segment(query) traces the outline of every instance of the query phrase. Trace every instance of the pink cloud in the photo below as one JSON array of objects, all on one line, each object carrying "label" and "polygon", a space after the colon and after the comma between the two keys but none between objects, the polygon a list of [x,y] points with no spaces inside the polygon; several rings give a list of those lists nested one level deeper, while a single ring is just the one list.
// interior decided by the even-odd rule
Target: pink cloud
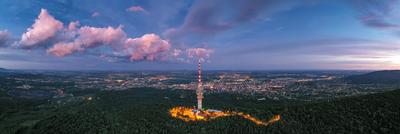
[{"label": "pink cloud", "polygon": [[69,55],[75,52],[79,51],[83,51],[85,49],[80,48],[79,45],[77,45],[73,43],[69,43],[59,42],[61,43],[56,43],[53,47],[47,50],[47,53],[58,57],[63,57],[67,55]]},{"label": "pink cloud", "polygon": [[74,21],[76,22],[70,22],[68,26],[68,30],[72,31],[78,29],[76,28],[80,25],[79,21]]},{"label": "pink cloud", "polygon": [[179,57],[181,55],[182,51],[183,50],[178,49],[174,49],[173,53],[171,54],[175,57]]},{"label": "pink cloud", "polygon": [[[161,37],[155,34],[144,34],[143,36],[136,38],[128,38],[125,32],[123,31],[122,26],[115,28],[110,26],[101,28],[88,26],[80,27],[79,21],[71,22],[64,28],[63,23],[57,20],[53,17],[43,8],[38,18],[32,26],[22,36],[22,38],[19,44],[26,48],[30,48],[45,42],[57,42],[47,49],[48,54],[59,57],[64,57],[79,52],[83,53],[90,49],[108,45],[113,49],[112,54],[121,57],[129,57],[130,60],[147,60],[151,61],[160,60],[169,60],[172,55],[172,60],[191,58],[198,57],[202,59],[209,57],[213,50],[204,48],[176,49],[170,51],[172,46],[170,42],[161,38]],[[7,35],[6,31],[0,31],[0,41]],[[139,11],[145,11],[142,7],[135,7],[130,10]],[[186,51],[187,55],[184,54]]]},{"label": "pink cloud", "polygon": [[208,57],[209,59],[211,55],[214,51],[213,49],[203,48],[188,48],[184,49],[174,49],[174,50],[170,52],[170,56],[174,59],[173,60],[184,63],[192,63],[194,59],[197,63],[197,60],[201,60],[199,61],[204,62],[206,61],[209,62]]},{"label": "pink cloud", "polygon": [[[109,45],[113,47],[114,53],[121,53],[121,52],[125,55],[129,56],[130,60],[148,60],[152,61],[157,60],[167,60],[167,53],[171,47],[170,43],[168,41],[161,39],[158,35],[154,34],[146,34],[141,37],[137,38],[128,38],[120,25],[118,28],[109,27],[103,28],[99,28],[86,26],[79,28],[76,27],[80,24],[76,22],[74,23],[70,23],[69,29],[75,29],[76,35],[75,39],[71,42],[61,41],[57,43],[47,50],[47,53],[54,56],[61,57],[67,56],[73,54],[77,52],[84,52],[86,49],[98,47],[104,45]],[[71,40],[70,38],[65,40]]]},{"label": "pink cloud", "polygon": [[55,56],[62,57],[72,54],[79,51],[83,51],[88,48],[99,47],[97,46],[106,45],[112,45],[116,47],[120,44],[122,44],[126,37],[126,33],[122,30],[122,25],[117,28],[110,27],[104,28],[100,28],[85,26],[80,28],[79,27],[77,34],[78,37],[72,42],[60,42],[56,44],[51,48],[47,50],[48,53]]},{"label": "pink cloud", "polygon": [[55,36],[57,32],[63,29],[63,23],[57,20],[52,16],[48,13],[46,9],[41,9],[41,11],[37,19],[36,19],[34,24],[29,28],[27,30],[22,36],[20,43],[21,46],[25,48],[30,48],[40,44],[49,39]]},{"label": "pink cloud", "polygon": [[151,61],[159,59],[163,60],[166,59],[166,54],[165,54],[171,47],[170,43],[168,41],[161,39],[158,35],[152,34],[146,34],[141,37],[137,38],[128,38],[125,42],[124,47],[129,55],[131,60],[149,60]]},{"label": "pink cloud", "polygon": [[190,48],[186,50],[188,57],[191,58],[197,57],[198,58],[209,58],[210,56],[214,51],[215,50],[203,48]]},{"label": "pink cloud", "polygon": [[101,15],[100,14],[99,12],[93,12],[91,16],[93,17],[97,17]]},{"label": "pink cloud", "polygon": [[143,7],[139,6],[132,6],[128,8],[127,7],[126,11],[133,12],[141,12],[148,13],[147,10],[146,11]]},{"label": "pink cloud", "polygon": [[126,37],[126,36],[125,32],[122,30],[122,26],[120,26],[117,28],[110,27],[110,26],[106,28],[98,28],[94,27],[84,26],[85,27],[81,27],[78,32],[79,37],[78,38],[75,42],[77,42],[86,48],[89,47],[95,47],[103,44],[116,45],[121,44]]}]

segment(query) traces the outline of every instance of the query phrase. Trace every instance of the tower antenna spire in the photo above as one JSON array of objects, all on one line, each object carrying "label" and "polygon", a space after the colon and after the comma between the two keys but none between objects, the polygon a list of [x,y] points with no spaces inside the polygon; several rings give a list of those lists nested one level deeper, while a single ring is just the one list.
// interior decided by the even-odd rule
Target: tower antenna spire
[{"label": "tower antenna spire", "polygon": [[197,108],[198,110],[202,110],[202,105],[203,93],[203,89],[201,75],[201,61],[199,58],[198,65],[198,82],[196,94],[197,94]]}]

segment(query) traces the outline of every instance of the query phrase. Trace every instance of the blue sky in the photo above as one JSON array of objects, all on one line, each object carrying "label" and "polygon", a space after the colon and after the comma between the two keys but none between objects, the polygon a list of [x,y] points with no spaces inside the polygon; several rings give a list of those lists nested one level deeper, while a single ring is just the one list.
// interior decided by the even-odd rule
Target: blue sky
[{"label": "blue sky", "polygon": [[291,0],[175,0],[121,0],[117,1],[97,0],[16,0],[12,1],[0,1],[0,67],[14,69],[88,70],[154,70],[195,69],[196,63],[198,59],[205,63],[205,69],[252,70],[301,70],[324,69],[400,69],[400,47],[398,43],[400,38],[400,3],[396,0],[340,0],[330,1],[308,0],[299,1]]}]

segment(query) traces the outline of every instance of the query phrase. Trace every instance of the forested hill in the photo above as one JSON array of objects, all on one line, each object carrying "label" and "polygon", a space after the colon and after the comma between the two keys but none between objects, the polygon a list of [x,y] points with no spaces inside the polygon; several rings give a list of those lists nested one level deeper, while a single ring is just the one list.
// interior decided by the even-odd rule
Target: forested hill
[{"label": "forested hill", "polygon": [[384,71],[377,71],[365,74],[359,75],[350,76],[346,78],[345,79],[350,82],[356,84],[400,84],[400,70],[386,70]]},{"label": "forested hill", "polygon": [[369,133],[373,134],[380,133],[390,133],[394,134],[400,132],[400,89],[396,90],[390,91],[384,93],[380,93],[361,96],[356,96],[344,98],[340,98],[332,101],[328,101],[320,103],[309,104],[296,107],[289,108],[288,112],[285,115],[283,127],[286,128],[281,131],[293,133],[361,133],[365,134]]},{"label": "forested hill", "polygon": [[[177,119],[172,118],[168,115],[167,110],[172,107],[178,105],[189,105],[194,102],[192,98],[192,92],[175,92],[149,89],[147,90],[134,90],[118,92],[106,92],[98,95],[99,99],[96,99],[92,102],[69,108],[58,110],[58,113],[44,119],[29,128],[25,127],[25,130],[30,129],[30,132],[43,134],[66,133],[64,134],[81,133],[188,133],[212,133],[216,134],[235,133],[324,133],[361,133],[365,134],[372,133],[396,133],[400,132],[400,90],[396,90],[382,93],[344,98],[328,101],[318,102],[281,104],[268,100],[261,102],[238,95],[226,94],[217,94],[206,96],[207,100],[207,106],[215,108],[238,110],[248,113],[262,119],[267,119],[274,114],[282,114],[282,120],[268,127],[258,126],[253,123],[239,117],[230,117],[222,118],[207,122],[188,123]],[[187,96],[183,99],[175,99],[177,96]],[[170,99],[158,99],[168,95]],[[243,98],[240,100],[235,100],[235,98]]]}]

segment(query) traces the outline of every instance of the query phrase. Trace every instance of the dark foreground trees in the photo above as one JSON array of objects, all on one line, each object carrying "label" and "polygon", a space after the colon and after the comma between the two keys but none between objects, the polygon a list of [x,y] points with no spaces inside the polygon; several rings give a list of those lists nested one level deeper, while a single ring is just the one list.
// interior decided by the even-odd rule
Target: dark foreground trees
[{"label": "dark foreground trees", "polygon": [[[262,101],[257,101],[256,97],[237,94],[213,94],[205,96],[205,106],[216,109],[241,111],[252,115],[261,119],[267,119],[271,117],[275,114],[282,114],[282,120],[268,127],[258,126],[251,122],[239,117],[230,117],[222,118],[206,122],[184,122],[180,120],[172,118],[168,115],[168,109],[178,105],[185,106],[193,106],[195,99],[193,91],[179,91],[148,89],[133,89],[126,91],[102,91],[96,94],[93,100],[64,106],[60,106],[54,109],[50,109],[51,113],[46,116],[42,116],[30,125],[21,126],[20,124],[12,125],[16,128],[1,133],[32,133],[45,134],[102,133],[125,133],[129,134],[134,133],[213,133],[217,134],[234,133],[336,133],[396,133],[400,132],[400,90],[362,96],[358,96],[320,102],[301,102],[285,100],[277,101],[270,100]],[[4,120],[0,120],[2,125]],[[1,117],[4,119],[9,117]]]}]

